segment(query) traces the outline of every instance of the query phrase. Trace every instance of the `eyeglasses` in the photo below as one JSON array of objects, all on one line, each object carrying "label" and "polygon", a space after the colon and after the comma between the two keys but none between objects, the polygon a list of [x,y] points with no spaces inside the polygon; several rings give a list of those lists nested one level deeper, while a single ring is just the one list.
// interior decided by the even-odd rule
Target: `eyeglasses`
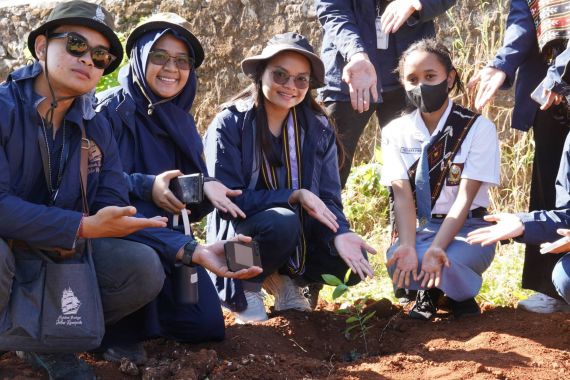
[{"label": "eyeglasses", "polygon": [[[294,76],[289,75],[285,72],[281,70],[274,70],[272,73],[272,77],[274,82],[280,85],[284,85],[288,83],[290,78]],[[310,77],[307,75],[299,75],[293,78],[295,86],[299,89],[305,89],[309,87],[310,83]]]},{"label": "eyeglasses", "polygon": [[182,54],[177,56],[172,56],[167,52],[163,50],[154,50],[149,52],[149,58],[150,62],[156,65],[163,66],[167,64],[170,59],[173,59],[177,66],[181,70],[190,70],[194,65],[194,59],[187,55]]},{"label": "eyeglasses", "polygon": [[78,58],[83,56],[89,51],[94,67],[98,69],[104,70],[117,58],[109,52],[108,49],[102,46],[90,47],[86,38],[79,34],[74,32],[66,32],[64,33],[56,33],[49,35],[49,38],[66,38],[66,51],[71,55]]}]

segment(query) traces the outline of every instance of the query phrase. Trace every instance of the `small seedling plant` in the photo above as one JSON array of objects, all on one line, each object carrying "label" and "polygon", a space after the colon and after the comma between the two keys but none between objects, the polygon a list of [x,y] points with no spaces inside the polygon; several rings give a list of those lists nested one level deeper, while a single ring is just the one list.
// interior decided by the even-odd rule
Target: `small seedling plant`
[{"label": "small seedling plant", "polygon": [[[364,313],[364,309],[366,304],[366,299],[354,302],[352,306],[339,310],[339,314],[344,314],[348,316],[346,320],[347,327],[344,331],[345,336],[349,339],[353,330],[357,330],[359,332],[355,335],[363,339],[366,356],[369,354],[367,339],[367,333],[371,328],[370,319],[375,315],[376,311],[371,311],[367,313]],[[332,295],[333,301],[345,294],[349,291],[349,287],[347,284],[351,272],[350,268],[346,273],[342,282],[337,276],[327,274],[323,274],[322,277],[326,284],[334,287]]]}]

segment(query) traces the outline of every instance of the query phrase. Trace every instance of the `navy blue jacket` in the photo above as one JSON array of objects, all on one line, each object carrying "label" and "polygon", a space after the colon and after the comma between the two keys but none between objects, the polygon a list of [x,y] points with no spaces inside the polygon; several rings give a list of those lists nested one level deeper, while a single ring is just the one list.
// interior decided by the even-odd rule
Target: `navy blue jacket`
[{"label": "navy blue jacket", "polygon": [[95,116],[92,104],[92,93],[76,98],[65,117],[65,121],[70,129],[70,151],[54,207],[49,207],[40,203],[45,202],[45,195],[37,188],[44,188],[48,192],[44,177],[42,161],[38,141],[38,132],[40,117],[37,111],[37,106],[42,99],[33,90],[34,79],[42,72],[41,65],[37,62],[13,72],[0,87],[0,107],[3,116],[0,120],[0,237],[4,239],[16,239],[47,248],[58,247],[69,249],[73,248],[82,214],[82,207],[80,189],[80,168],[81,124],[85,127],[87,137],[96,144],[89,156],[89,169],[87,195],[91,214],[108,205],[128,206],[127,189],[123,177],[115,142],[106,122],[103,118]]},{"label": "navy blue jacket", "polygon": [[[34,78],[42,72],[41,65],[37,62],[12,73],[0,87],[0,108],[5,116],[0,120],[0,238],[23,240],[30,244],[47,248],[71,249],[74,245],[82,214],[82,207],[79,180],[81,125],[85,127],[87,136],[94,144],[89,156],[89,167],[87,196],[91,214],[107,206],[129,206],[128,188],[125,180],[115,140],[106,119],[94,113],[93,94],[87,94],[77,98],[65,116],[65,122],[71,127],[70,142],[71,148],[54,207],[44,205],[45,195],[37,188],[48,190],[45,182],[41,155],[38,142],[38,126],[40,121],[37,106],[41,100],[33,91]],[[149,245],[160,253],[163,260],[173,265],[178,251],[190,238],[165,228],[150,228],[128,235],[128,239]]]},{"label": "navy blue jacket", "polygon": [[565,84],[560,77],[564,74],[569,52],[561,53],[550,68],[540,54],[534,22],[526,0],[512,0],[508,17],[503,45],[499,50],[490,65],[501,70],[506,73],[507,77],[502,89],[510,88],[515,82],[516,77],[524,80],[516,80],[515,93],[515,101],[511,126],[516,129],[527,131],[532,127],[539,105],[529,96],[545,77],[547,77],[546,88],[551,89],[557,92],[562,92],[562,88]]},{"label": "navy blue jacket", "polygon": [[[254,131],[255,109],[251,103],[240,102],[238,106],[231,106],[217,115],[209,126],[205,140],[205,149],[208,172],[229,188],[243,190],[242,195],[234,198],[234,202],[249,216],[261,211],[275,207],[292,208],[288,201],[293,189],[265,190],[247,189],[254,170]],[[333,130],[326,118],[317,116],[313,110],[303,105],[298,106],[304,116],[300,119],[304,132],[302,151],[302,188],[309,190],[318,196],[336,216],[339,227],[337,234],[349,232],[349,225],[343,212],[341,199],[336,142]],[[335,234],[313,218],[307,217],[304,228],[309,240],[314,239],[330,243]]]},{"label": "navy blue jacket", "polygon": [[[135,115],[136,105],[132,97],[126,93],[121,87],[116,87],[97,95],[100,100],[97,109],[110,123],[119,148],[119,152],[129,189],[130,203],[136,207],[138,211],[147,217],[151,217],[159,215],[171,218],[171,214],[160,208],[153,203],[151,194],[155,176],[167,170],[182,169],[176,165],[174,161],[157,163],[156,167],[163,167],[158,173],[137,173],[135,169],[135,162],[141,158],[137,156],[144,153],[137,149],[137,145],[135,129],[142,126],[137,126]],[[213,210],[211,203],[207,200],[197,205],[188,205],[191,212],[189,216],[192,222],[201,220],[206,215]],[[162,150],[175,152],[177,148],[168,135],[160,139],[154,139],[153,144],[161,144]],[[186,159],[185,164],[188,170],[184,174],[203,172],[203,168],[196,165]],[[201,151],[201,146],[194,149]],[[185,239],[180,238],[180,243]]]},{"label": "navy blue jacket", "polygon": [[378,78],[378,93],[393,90],[401,86],[397,75],[393,72],[397,67],[399,57],[411,44],[423,38],[435,36],[434,24],[432,20],[455,4],[456,0],[421,0],[422,10],[412,15],[400,28],[397,32],[390,34],[388,50],[378,50],[376,46],[376,31],[375,27],[376,11],[376,0],[315,0],[318,18],[324,29],[321,57],[325,65],[325,86],[319,90],[319,95],[322,101],[350,101],[348,85],[341,80],[343,67],[355,53],[366,52],[374,65]]},{"label": "navy blue jacket", "polygon": [[545,211],[544,210],[518,214],[524,225],[524,235],[517,239],[525,243],[537,245],[546,242],[552,242],[562,237],[555,232],[559,228],[570,229],[570,135],[566,138],[556,183],[556,210]]}]

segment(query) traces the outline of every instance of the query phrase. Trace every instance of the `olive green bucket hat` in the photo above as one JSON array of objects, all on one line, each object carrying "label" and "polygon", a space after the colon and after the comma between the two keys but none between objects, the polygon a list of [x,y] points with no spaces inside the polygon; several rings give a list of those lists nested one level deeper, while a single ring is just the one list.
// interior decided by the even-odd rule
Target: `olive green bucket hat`
[{"label": "olive green bucket hat", "polygon": [[105,69],[103,75],[106,75],[114,71],[121,63],[123,56],[123,49],[120,40],[114,32],[114,18],[107,10],[100,5],[83,1],[76,0],[57,4],[52,11],[45,22],[29,34],[28,39],[28,48],[33,57],[37,59],[35,52],[35,43],[36,37],[61,25],[80,25],[95,30],[103,35],[108,41],[110,45],[109,52],[117,58]]}]

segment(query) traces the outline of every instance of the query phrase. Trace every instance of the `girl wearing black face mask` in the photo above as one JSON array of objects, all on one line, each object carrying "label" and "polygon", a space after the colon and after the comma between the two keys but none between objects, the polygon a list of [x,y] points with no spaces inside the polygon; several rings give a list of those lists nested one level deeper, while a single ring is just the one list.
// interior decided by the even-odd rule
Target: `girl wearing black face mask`
[{"label": "girl wearing black face mask", "polygon": [[436,313],[438,299],[447,296],[455,316],[479,314],[480,310],[474,299],[482,285],[482,273],[488,268],[494,256],[494,246],[484,247],[468,245],[465,240],[467,233],[478,227],[488,225],[482,218],[489,204],[488,188],[499,183],[499,148],[495,126],[487,119],[453,103],[449,98],[449,91],[455,87],[461,90],[462,86],[447,49],[431,39],[415,43],[403,53],[399,65],[400,78],[405,89],[412,109],[382,130],[382,148],[385,164],[382,173],[382,183],[393,188],[395,203],[395,214],[398,236],[387,253],[389,273],[397,286],[419,291],[409,317],[428,320]]}]

